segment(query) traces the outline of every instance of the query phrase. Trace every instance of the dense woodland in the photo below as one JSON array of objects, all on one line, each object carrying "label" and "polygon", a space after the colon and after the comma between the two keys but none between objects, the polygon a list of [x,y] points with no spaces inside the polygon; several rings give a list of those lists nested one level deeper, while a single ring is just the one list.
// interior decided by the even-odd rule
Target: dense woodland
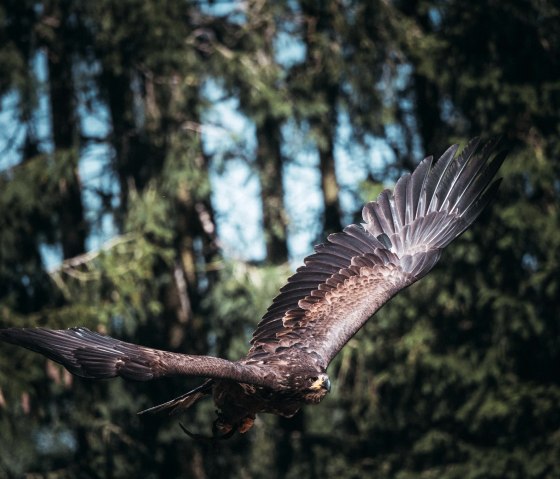
[{"label": "dense woodland", "polygon": [[[504,178],[498,198],[472,229],[452,245],[429,276],[390,302],[346,347],[329,369],[334,391],[318,406],[308,408],[291,420],[262,416],[251,432],[217,444],[191,440],[182,433],[177,421],[206,434],[215,415],[208,400],[179,418],[136,416],[135,412],[186,391],[198,381],[166,379],[151,383],[95,382],[78,379],[36,354],[0,343],[0,477],[98,478],[217,477],[460,478],[560,478],[560,7],[557,1],[363,0],[222,1],[202,0],[4,0],[0,6],[0,114],[12,114],[16,128],[0,132],[4,153],[15,150],[17,159],[0,164],[0,326],[88,327],[125,340],[176,351],[240,358],[246,351],[251,332],[294,265],[290,238],[303,228],[315,228],[317,242],[359,217],[361,201],[370,200],[428,154],[441,154],[448,145],[478,135],[501,135],[510,154],[500,173]],[[267,255],[229,254],[224,245],[236,242],[221,226],[214,180],[236,164],[248,169],[260,192],[251,199],[260,213],[257,238]],[[308,190],[318,192],[321,204],[309,225],[294,220],[289,210],[290,168],[300,147],[312,158],[317,180]],[[218,102],[228,102],[250,127],[235,136],[209,114]],[[94,183],[79,173],[85,153],[102,145],[99,174]],[[352,188],[342,181],[341,151],[363,158],[346,164],[362,171]],[[212,149],[203,138],[207,127],[230,139],[228,148]],[[84,118],[106,111],[100,134],[91,134]],[[379,143],[388,151],[380,167],[367,163]],[[107,230],[112,225],[111,238],[101,247],[90,248]],[[305,197],[297,209],[306,211]]]}]

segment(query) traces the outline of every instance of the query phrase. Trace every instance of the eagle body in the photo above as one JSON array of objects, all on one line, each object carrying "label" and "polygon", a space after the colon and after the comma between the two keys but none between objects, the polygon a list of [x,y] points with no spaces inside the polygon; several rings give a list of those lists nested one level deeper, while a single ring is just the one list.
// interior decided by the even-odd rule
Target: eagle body
[{"label": "eagle body", "polygon": [[392,190],[384,190],[376,200],[366,204],[362,210],[363,223],[350,225],[341,232],[330,235],[288,280],[255,329],[247,357],[234,361],[208,356],[200,356],[164,351],[129,343],[79,327],[62,330],[38,328],[16,328],[0,329],[0,340],[36,351],[61,364],[74,374],[85,378],[102,379],[120,376],[126,379],[142,381],[173,375],[205,378],[200,386],[172,400],[141,412],[181,412],[206,396],[212,396],[218,410],[214,430],[217,437],[228,437],[236,431],[245,432],[251,427],[257,414],[267,412],[291,418],[304,404],[318,404],[330,390],[327,368],[334,357],[374,314],[396,294],[420,279],[435,266],[444,248],[472,224],[495,194],[500,180],[492,181],[505,158],[505,152],[495,153],[497,142],[493,140],[483,145],[475,138],[459,154],[457,145],[451,146],[436,162],[430,157],[423,160],[413,172],[402,176]]},{"label": "eagle body", "polygon": [[[244,359],[238,362],[244,367],[254,365],[270,372],[275,376],[266,378],[272,386],[263,386],[224,379],[211,379],[184,395],[165,403],[143,411],[139,414],[158,412],[166,409],[172,414],[187,408],[206,395],[211,395],[218,411],[218,417],[214,424],[215,431],[225,434],[233,430],[244,432],[252,426],[257,414],[264,413],[274,414],[289,418],[296,414],[303,405],[318,404],[330,390],[331,384],[328,375],[320,370],[314,356],[301,352],[294,354],[293,349],[290,354],[281,352],[271,358]],[[293,367],[293,361],[297,356],[298,362]]]},{"label": "eagle body", "polygon": [[291,381],[286,381],[292,386],[274,389],[226,380],[217,381],[213,386],[213,400],[218,409],[218,418],[214,425],[215,429],[222,434],[226,434],[233,430],[245,432],[252,426],[257,414],[264,413],[274,414],[289,418],[296,414],[304,404],[318,404],[326,395],[330,388],[330,382],[327,377],[323,385],[320,378],[315,388],[311,389],[303,386],[308,380],[312,384],[318,381],[317,376],[312,376],[313,373],[304,373],[300,375],[295,375]]}]

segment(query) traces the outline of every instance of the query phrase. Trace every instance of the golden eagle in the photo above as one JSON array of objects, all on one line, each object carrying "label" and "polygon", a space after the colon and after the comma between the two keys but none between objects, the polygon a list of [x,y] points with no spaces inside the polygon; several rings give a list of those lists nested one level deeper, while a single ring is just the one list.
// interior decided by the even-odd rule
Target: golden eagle
[{"label": "golden eagle", "polygon": [[0,330],[0,339],[36,351],[61,364],[78,377],[100,379],[120,376],[127,379],[143,381],[174,375],[206,378],[200,386],[170,401],[141,412],[180,411],[191,406],[202,397],[211,394],[218,409],[214,429],[214,435],[229,436],[236,431],[245,432],[252,426],[257,413],[272,413],[287,417],[293,416],[303,405],[320,403],[330,389],[330,381],[326,371],[331,361],[372,315],[396,294],[428,273],[438,261],[444,248],[470,226],[495,194],[500,180],[491,182],[506,156],[504,152],[494,153],[496,140],[479,147],[480,141],[475,138],[457,155],[458,145],[452,146],[434,163],[431,156],[423,160],[412,174],[406,174],[399,179],[393,191],[384,190],[376,200],[365,205],[362,212],[364,224],[347,226],[341,233],[331,234],[325,243],[317,246],[276,297],[254,332],[249,351],[245,358],[235,361],[211,357],[168,352],[128,343],[78,327],[65,330],[11,328]]}]

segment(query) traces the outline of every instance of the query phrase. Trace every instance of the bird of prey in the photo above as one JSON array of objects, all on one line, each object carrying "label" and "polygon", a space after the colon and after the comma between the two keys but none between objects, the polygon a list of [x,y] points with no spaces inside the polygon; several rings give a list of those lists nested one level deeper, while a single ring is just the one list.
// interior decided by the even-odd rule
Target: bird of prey
[{"label": "bird of prey", "polygon": [[379,309],[395,295],[427,274],[438,261],[444,248],[472,224],[495,194],[500,180],[492,181],[506,156],[504,152],[495,153],[497,141],[492,140],[483,145],[475,138],[457,155],[458,145],[451,146],[436,162],[430,157],[423,160],[413,173],[402,176],[392,191],[386,190],[362,208],[363,223],[350,225],[341,232],[329,235],[325,243],[319,245],[281,289],[255,330],[246,357],[236,361],[207,356],[190,355],[163,351],[125,342],[79,327],[63,330],[36,328],[12,328],[0,330],[0,339],[36,351],[61,364],[74,374],[84,378],[102,379],[119,376],[126,379],[142,381],[173,375],[205,378],[200,386],[170,401],[141,412],[177,412],[188,408],[204,396],[212,394],[218,416],[214,423],[214,437],[228,437],[237,431],[242,433],[250,429],[257,413],[272,413],[291,418],[304,404],[318,404],[331,388],[327,370],[329,364],[341,349]]}]

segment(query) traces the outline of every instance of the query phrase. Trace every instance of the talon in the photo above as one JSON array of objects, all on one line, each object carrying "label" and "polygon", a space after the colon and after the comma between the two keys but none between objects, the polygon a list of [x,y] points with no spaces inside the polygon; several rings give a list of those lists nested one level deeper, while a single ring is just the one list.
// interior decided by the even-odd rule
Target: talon
[{"label": "talon", "polygon": [[202,438],[201,435],[190,432],[182,423],[179,423],[180,426],[184,433],[188,436],[193,439],[200,439]]},{"label": "talon", "polygon": [[248,417],[244,418],[238,428],[238,429],[240,433],[244,433],[251,429],[252,428],[254,424],[255,418],[251,416],[246,416]]},{"label": "talon", "polygon": [[235,433],[235,429],[231,428],[224,434],[219,436],[215,434],[212,436],[206,436],[199,434],[193,433],[186,428],[181,422],[179,424],[184,433],[191,438],[198,441],[207,441],[212,442],[218,440],[223,440],[228,439]]}]

